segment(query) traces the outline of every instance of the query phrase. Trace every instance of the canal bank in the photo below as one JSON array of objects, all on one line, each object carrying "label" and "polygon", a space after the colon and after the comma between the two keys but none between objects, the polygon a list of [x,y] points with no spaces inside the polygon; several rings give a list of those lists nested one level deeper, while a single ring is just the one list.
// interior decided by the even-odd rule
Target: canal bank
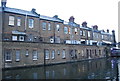
[{"label": "canal bank", "polygon": [[78,61],[94,59],[102,58],[106,57],[105,50],[105,46],[82,45],[77,45],[61,44],[56,44],[40,43],[34,43],[18,42],[3,42],[3,54],[8,54],[8,52],[11,56],[8,61],[7,58],[3,58],[3,68],[11,68],[28,67],[34,66],[49,65],[58,64],[62,63],[66,63]]}]

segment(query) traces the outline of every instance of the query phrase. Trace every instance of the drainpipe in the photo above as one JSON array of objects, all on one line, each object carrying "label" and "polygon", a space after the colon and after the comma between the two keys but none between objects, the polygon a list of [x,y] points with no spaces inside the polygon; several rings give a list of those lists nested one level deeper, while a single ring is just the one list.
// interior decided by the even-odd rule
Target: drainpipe
[{"label": "drainpipe", "polygon": [[53,25],[55,26],[53,26],[54,38],[54,44],[56,40],[55,39],[55,33],[56,31],[55,30],[56,28],[55,21]]},{"label": "drainpipe", "polygon": [[45,48],[44,50],[44,67],[46,64],[46,62],[45,55],[46,57],[45,52]]},{"label": "drainpipe", "polygon": [[[3,35],[4,29],[3,25],[4,27],[4,8],[6,8],[2,6],[1,17],[2,15],[2,22],[1,20],[2,24],[1,26],[2,26],[1,31],[2,35],[1,33],[1,42],[3,42],[3,38],[4,36]],[[2,61],[2,65],[3,67],[1,68],[5,68],[5,56],[3,55],[3,51],[0,52],[2,52],[1,55],[2,53],[2,58],[3,56],[1,63]],[[0,49],[2,50],[4,48]],[[2,45],[3,45],[3,44],[2,43]]]},{"label": "drainpipe", "polygon": [[25,31],[26,33],[27,21],[27,14],[26,12],[25,19]]}]

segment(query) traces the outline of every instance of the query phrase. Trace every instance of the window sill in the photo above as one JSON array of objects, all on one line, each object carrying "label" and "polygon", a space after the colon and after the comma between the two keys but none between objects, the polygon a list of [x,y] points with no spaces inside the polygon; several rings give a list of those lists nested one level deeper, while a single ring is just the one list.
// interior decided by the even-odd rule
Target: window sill
[{"label": "window sill", "polygon": [[5,62],[11,62],[13,60],[5,60]]},{"label": "window sill", "polygon": [[33,59],[33,61],[37,61],[37,59]]},{"label": "window sill", "polygon": [[13,27],[15,26],[13,25],[7,25]]},{"label": "window sill", "polygon": [[16,62],[19,62],[21,60],[16,60]]},{"label": "window sill", "polygon": [[49,58],[45,58],[45,60],[49,60]]},{"label": "window sill", "polygon": [[53,61],[55,58],[52,58]]},{"label": "window sill", "polygon": [[61,58],[64,59],[66,59],[66,57]]}]

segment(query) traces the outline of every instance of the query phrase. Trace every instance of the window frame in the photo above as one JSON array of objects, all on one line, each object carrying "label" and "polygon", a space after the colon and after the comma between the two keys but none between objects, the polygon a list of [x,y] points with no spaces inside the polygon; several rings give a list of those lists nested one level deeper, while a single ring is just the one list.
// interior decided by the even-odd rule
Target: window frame
[{"label": "window frame", "polygon": [[21,25],[21,17],[17,17],[17,26],[20,27]]},{"label": "window frame", "polygon": [[75,31],[75,35],[79,34],[78,33],[78,29],[76,28],[73,30]]},{"label": "window frame", "polygon": [[30,50],[26,49],[25,54],[27,56],[29,56],[29,51]]},{"label": "window frame", "polygon": [[15,24],[15,16],[10,15],[9,18],[9,22],[7,23],[11,26],[14,26]]},{"label": "window frame", "polygon": [[48,23],[48,30],[51,31],[51,23]]},{"label": "window frame", "polygon": [[45,49],[45,60],[49,60],[50,58],[50,51],[47,49]]},{"label": "window frame", "polygon": [[64,33],[67,34],[68,34],[68,27],[65,26],[64,29]]},{"label": "window frame", "polygon": [[83,32],[84,31],[80,30],[80,36],[83,36]]},{"label": "window frame", "polygon": [[56,24],[56,31],[59,32],[60,32],[60,24]]},{"label": "window frame", "polygon": [[55,59],[55,50],[52,50],[51,55],[51,59]]},{"label": "window frame", "polygon": [[12,41],[18,41],[18,36],[14,35],[12,37]]},{"label": "window frame", "polygon": [[16,61],[20,61],[20,50],[16,50],[15,53],[16,57],[15,58]]},{"label": "window frame", "polygon": [[33,61],[38,60],[38,54],[37,50],[33,50],[32,53],[32,57]]},{"label": "window frame", "polygon": [[29,28],[34,28],[34,19],[30,18],[29,20],[28,18],[28,24]]},{"label": "window frame", "polygon": [[66,52],[64,48],[62,51],[62,58],[65,59],[66,57]]},{"label": "window frame", "polygon": [[[11,62],[12,60],[12,53],[10,49],[5,49],[5,62]],[[8,60],[8,58],[9,58],[9,59]]]},{"label": "window frame", "polygon": [[46,25],[48,24],[46,22],[42,22],[42,30],[46,30]]},{"label": "window frame", "polygon": [[83,36],[86,36],[86,32],[87,31],[83,30]]},{"label": "window frame", "polygon": [[88,33],[88,37],[91,37],[90,32],[89,30]]}]

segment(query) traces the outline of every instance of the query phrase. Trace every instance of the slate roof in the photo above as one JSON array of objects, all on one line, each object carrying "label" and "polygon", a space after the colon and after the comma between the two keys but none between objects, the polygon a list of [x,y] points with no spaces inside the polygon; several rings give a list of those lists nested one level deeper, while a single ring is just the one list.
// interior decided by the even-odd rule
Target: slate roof
[{"label": "slate roof", "polygon": [[[33,13],[32,11],[28,11],[14,8],[5,7],[4,10],[6,12],[13,13],[17,14],[30,16],[35,17],[37,17],[44,20],[54,21],[59,22],[63,22],[63,20],[57,18],[51,17],[46,16],[37,14],[38,13]],[[1,10],[2,10],[1,6],[0,9]]]},{"label": "slate roof", "polygon": [[112,34],[105,32],[101,32],[101,34],[108,35],[112,35]]},{"label": "slate roof", "polygon": [[46,20],[59,22],[63,22],[63,20],[57,18],[45,16],[44,15],[40,15],[40,19]]},{"label": "slate roof", "polygon": [[81,29],[90,30],[92,30],[92,28],[88,27],[86,27],[80,26]]},{"label": "slate roof", "polygon": [[18,14],[31,16],[35,17],[39,17],[39,15],[34,13],[30,11],[23,10],[14,8],[5,7],[4,10],[6,12],[14,13]]}]

